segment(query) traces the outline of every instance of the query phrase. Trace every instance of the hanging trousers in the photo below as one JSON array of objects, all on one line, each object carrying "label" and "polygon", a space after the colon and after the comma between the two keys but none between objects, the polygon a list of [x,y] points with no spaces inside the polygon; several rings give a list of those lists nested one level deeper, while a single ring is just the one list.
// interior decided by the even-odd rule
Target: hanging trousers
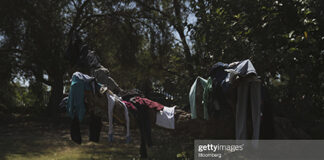
[{"label": "hanging trousers", "polygon": [[[96,116],[92,113],[90,114],[89,125],[89,141],[98,142],[99,142],[100,133],[102,126],[101,118],[97,116]],[[75,142],[79,144],[83,143],[82,142],[81,134],[80,129],[80,123],[78,119],[78,116],[74,116],[73,120],[72,121],[70,131],[71,139]]]},{"label": "hanging trousers", "polygon": [[247,117],[247,108],[249,104],[248,103],[250,102],[251,109],[252,121],[253,132],[252,139],[259,139],[260,132],[261,110],[261,81],[255,78],[247,78],[241,80],[238,85],[237,92],[236,116],[236,139],[241,140],[243,139],[247,139],[247,123],[246,125]]}]

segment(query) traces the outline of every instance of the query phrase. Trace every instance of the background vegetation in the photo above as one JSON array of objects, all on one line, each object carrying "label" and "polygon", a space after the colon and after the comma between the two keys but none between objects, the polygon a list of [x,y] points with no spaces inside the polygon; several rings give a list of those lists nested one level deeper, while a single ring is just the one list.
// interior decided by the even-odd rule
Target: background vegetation
[{"label": "background vegetation", "polygon": [[74,70],[64,57],[72,31],[80,32],[84,41],[96,52],[104,66],[108,67],[114,79],[125,89],[138,88],[148,95],[154,92],[165,92],[173,96],[174,103],[184,107],[188,107],[188,94],[191,84],[198,75],[205,76],[212,65],[218,61],[229,62],[250,58],[253,62],[257,70],[270,94],[275,110],[275,114],[304,122],[315,123],[324,116],[324,60],[324,1],[320,0],[156,0],[126,0],[122,1],[106,0],[0,0],[0,114],[4,116],[19,110],[27,110],[33,113],[47,113],[53,116],[58,115],[57,106]]}]

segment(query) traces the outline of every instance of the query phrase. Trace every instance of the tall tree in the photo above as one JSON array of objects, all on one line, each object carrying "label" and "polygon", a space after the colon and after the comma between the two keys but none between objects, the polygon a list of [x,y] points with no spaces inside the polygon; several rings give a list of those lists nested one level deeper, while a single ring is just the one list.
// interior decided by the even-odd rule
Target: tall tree
[{"label": "tall tree", "polygon": [[14,57],[13,61],[16,68],[16,73],[20,73],[19,75],[32,80],[46,84],[51,88],[51,92],[48,107],[50,113],[54,113],[56,107],[62,96],[63,90],[63,74],[65,73],[66,67],[65,63],[63,59],[63,54],[65,50],[65,39],[66,21],[64,9],[69,3],[66,1],[55,2],[55,1],[48,0],[46,1],[4,1],[1,6],[1,11],[3,11],[6,18],[1,19],[2,24],[1,29],[4,35],[4,45],[1,46],[3,53]]}]

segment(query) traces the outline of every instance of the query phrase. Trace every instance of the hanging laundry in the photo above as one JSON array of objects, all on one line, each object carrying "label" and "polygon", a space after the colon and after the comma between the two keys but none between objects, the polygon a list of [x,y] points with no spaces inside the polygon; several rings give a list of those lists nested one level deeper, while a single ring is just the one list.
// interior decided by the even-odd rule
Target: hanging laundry
[{"label": "hanging laundry", "polygon": [[254,67],[252,63],[249,59],[245,60],[244,60],[240,62],[238,62],[232,66],[230,68],[234,69],[237,74],[242,77],[247,76],[245,75],[253,74],[257,75],[256,69]]},{"label": "hanging laundry", "polygon": [[236,115],[236,139],[247,139],[247,109],[249,104],[251,107],[251,111],[253,131],[252,139],[259,139],[260,130],[261,112],[261,81],[257,78],[257,74],[256,70],[251,61],[249,59],[241,61],[232,63],[228,65],[228,69],[223,70],[229,73],[228,74],[225,80],[225,83],[232,83],[237,80],[237,92]]},{"label": "hanging laundry", "polygon": [[175,107],[177,106],[169,107],[164,106],[163,110],[157,112],[156,115],[156,124],[159,126],[169,129],[175,129],[175,124],[174,115]]},{"label": "hanging laundry", "polygon": [[81,46],[79,52],[80,50],[77,60],[76,65],[77,65],[81,68],[86,68],[91,69],[100,67],[99,57],[96,55],[94,51],[89,50],[89,49],[88,45],[84,44],[86,45],[79,45]]},{"label": "hanging laundry", "polygon": [[212,78],[214,90],[217,87],[215,86],[219,86],[221,87],[223,91],[227,91],[231,83],[235,80],[237,76],[243,77],[252,74],[257,74],[255,69],[252,63],[249,59],[246,59],[246,60],[235,62],[228,64],[222,62],[218,62],[212,66],[210,73],[211,78]]},{"label": "hanging laundry", "polygon": [[261,114],[261,82],[256,76],[253,76],[249,77],[245,77],[240,79],[238,83],[237,92],[236,116],[236,139],[247,139],[247,114],[248,116],[247,110],[249,104],[251,106],[252,126],[253,126],[252,139],[259,139],[260,130]]},{"label": "hanging laundry", "polygon": [[128,108],[133,110],[137,110],[135,106],[130,102],[126,101],[122,101],[127,107]]},{"label": "hanging laundry", "polygon": [[[197,117],[197,110],[196,106],[197,102],[196,101],[196,97],[197,85],[201,85],[203,89],[203,102],[202,100],[204,113],[203,119],[209,119],[208,110],[208,104],[211,104],[209,95],[212,90],[212,81],[210,77],[207,80],[203,78],[198,76],[191,87],[189,94],[189,99],[191,114],[192,119],[196,119]],[[199,101],[198,103],[200,103]]]},{"label": "hanging laundry", "polygon": [[71,88],[70,88],[68,101],[67,110],[68,115],[73,119],[75,114],[76,116],[77,114],[79,122],[80,121],[82,121],[85,114],[86,109],[85,111],[84,96],[84,91],[91,91],[91,84],[90,84],[94,79],[94,77],[91,77],[85,74],[79,72],[75,72],[72,76]]},{"label": "hanging laundry", "polygon": [[97,116],[92,113],[90,113],[89,128],[89,141],[98,142],[99,142],[100,134],[102,126],[102,124],[101,117]]},{"label": "hanging laundry", "polygon": [[70,130],[70,135],[72,140],[78,144],[81,144],[82,142],[81,134],[80,130],[79,119],[78,121],[78,116],[74,116],[71,123]]},{"label": "hanging laundry", "polygon": [[225,63],[219,62],[218,62],[214,64],[211,69],[209,73],[209,74],[211,77],[214,85],[217,85],[222,86],[224,82],[224,81],[228,75],[228,72],[225,71],[225,69],[228,69],[229,65]]},{"label": "hanging laundry", "polygon": [[[85,97],[84,99],[85,93],[89,92],[91,96],[95,94],[95,86],[94,77],[91,77],[85,74],[79,72],[75,72],[72,76],[72,81],[70,90],[66,106],[68,115],[73,119],[71,125],[71,132],[70,130],[72,140],[79,144],[82,142],[79,123],[84,117],[86,111],[85,102]],[[102,124],[101,123],[101,118],[92,114],[95,113],[90,111],[89,135],[89,140],[91,141],[98,142],[99,140],[100,133]]]},{"label": "hanging laundry", "polygon": [[213,100],[211,98],[213,89],[212,86],[212,81],[211,77],[208,77],[206,85],[202,88],[204,89],[203,92],[203,101],[204,111],[205,119],[209,119],[208,106],[214,105],[212,104]]},{"label": "hanging laundry", "polygon": [[152,118],[157,116],[155,111],[159,111],[158,112],[163,110],[164,106],[159,103],[153,101],[146,98],[143,98],[138,95],[142,95],[137,91],[132,94],[130,94],[123,96],[124,101],[125,100],[129,100],[132,104],[133,103],[137,110],[135,112],[133,109],[131,113],[136,117],[140,132],[141,138],[141,140],[140,153],[142,157],[146,157],[147,154],[146,149],[146,143],[149,147],[152,146],[152,142],[151,127],[153,120]]},{"label": "hanging laundry", "polygon": [[216,97],[220,103],[221,104],[225,106],[226,105],[227,105],[225,101],[224,100],[226,97],[224,95],[225,92],[229,91],[230,86],[228,81],[225,79],[229,77],[229,72],[227,72],[224,70],[229,68],[229,65],[225,63],[219,62],[217,62],[217,63],[213,65],[210,71],[209,75],[211,76],[213,89]]},{"label": "hanging laundry", "polygon": [[[225,102],[224,99],[227,99],[224,96],[229,89],[231,84],[236,82],[237,92],[236,115],[236,120],[235,124],[236,132],[236,139],[247,139],[247,123],[246,125],[247,117],[247,108],[249,104],[251,107],[253,132],[252,139],[259,139],[260,128],[261,112],[261,81],[257,77],[257,73],[251,61],[248,59],[242,61],[234,62],[230,64],[219,62],[213,65],[210,74],[213,80],[213,87],[216,94],[215,98],[220,100],[220,102]],[[221,103],[224,105],[227,103]]]},{"label": "hanging laundry", "polygon": [[129,120],[128,109],[125,103],[122,102],[120,98],[111,92],[106,92],[106,94],[108,101],[108,110],[109,128],[108,133],[109,141],[113,141],[113,111],[116,103],[117,103],[121,104],[121,108],[122,106],[124,110],[124,114],[126,122],[126,142],[129,143],[130,139],[130,133],[129,128],[130,128],[129,124]]},{"label": "hanging laundry", "polygon": [[141,156],[143,156],[147,154],[146,151],[146,143],[150,148],[152,145],[151,126],[151,122],[152,120],[150,114],[151,113],[157,114],[156,113],[156,111],[147,107],[146,105],[141,105],[137,103],[138,104],[133,104],[136,106],[137,110],[135,113],[135,114],[137,118],[139,128],[141,137],[141,141],[140,152]]},{"label": "hanging laundry", "polygon": [[134,97],[130,99],[131,102],[135,104],[144,105],[148,107],[149,108],[155,109],[155,110],[159,111],[163,109],[164,107],[163,105],[157,102],[150,100],[146,98],[144,98],[137,96],[138,97]]},{"label": "hanging laundry", "polygon": [[109,70],[101,65],[99,65],[101,66],[93,70],[93,75],[96,79],[98,83],[105,85],[110,90],[114,92],[115,93],[120,93],[122,90],[119,86],[115,81],[115,80],[111,78],[109,71]]},{"label": "hanging laundry", "polygon": [[[108,116],[107,118],[108,112],[107,108],[108,102],[105,92],[103,95],[92,94],[94,93],[89,92],[85,92],[85,100],[86,108],[89,113],[92,113],[97,116],[101,117],[106,120],[108,120]],[[99,94],[101,94],[100,92]]]}]

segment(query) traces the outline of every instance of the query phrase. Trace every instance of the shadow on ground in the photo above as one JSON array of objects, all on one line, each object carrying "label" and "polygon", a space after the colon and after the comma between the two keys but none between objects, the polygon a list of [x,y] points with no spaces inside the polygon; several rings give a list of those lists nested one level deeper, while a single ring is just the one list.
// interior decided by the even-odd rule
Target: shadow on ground
[{"label": "shadow on ground", "polygon": [[[0,160],[12,159],[19,160],[32,159],[39,160],[43,159],[76,160],[103,159],[110,159],[114,160],[125,159],[139,159],[139,150],[140,138],[138,130],[131,130],[132,137],[132,141],[129,145],[125,143],[125,131],[124,127],[116,125],[114,129],[115,133],[114,142],[109,144],[107,135],[108,125],[106,122],[104,124],[99,143],[89,142],[88,139],[88,127],[85,122],[81,126],[81,130],[83,143],[79,145],[70,140],[69,122],[68,118],[53,122],[54,121],[43,119],[31,120],[23,120],[10,123],[1,124],[0,129]],[[149,159],[182,159],[189,156],[192,157],[193,153],[187,153],[189,152],[193,152],[193,140],[185,136],[176,136],[170,131],[158,128],[154,128],[152,132],[154,146],[148,149],[148,153]]]}]

